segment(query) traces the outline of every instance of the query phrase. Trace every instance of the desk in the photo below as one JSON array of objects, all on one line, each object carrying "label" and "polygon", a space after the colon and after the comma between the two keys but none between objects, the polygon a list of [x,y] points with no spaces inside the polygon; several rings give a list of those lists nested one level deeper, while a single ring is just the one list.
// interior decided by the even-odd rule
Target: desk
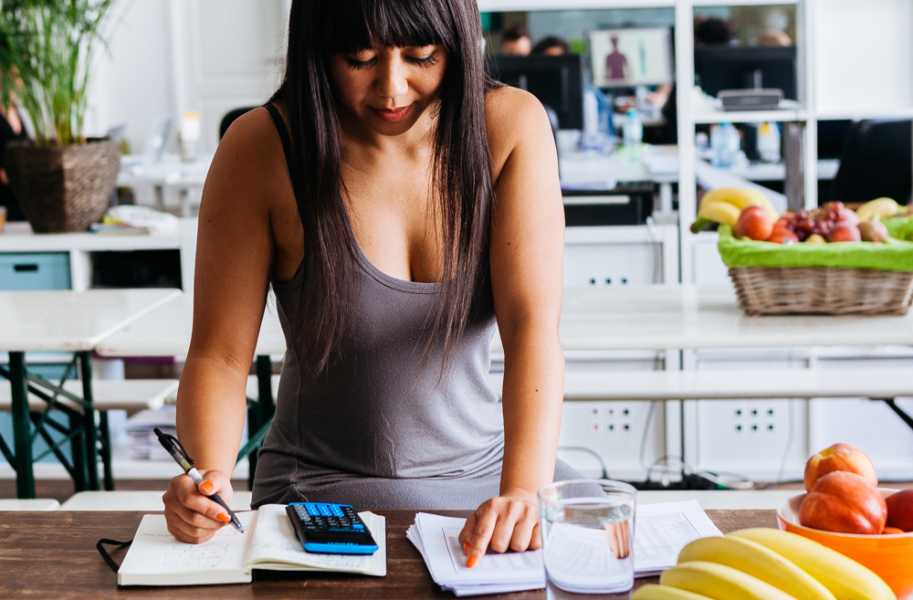
[{"label": "desk", "polygon": [[805,315],[749,317],[738,307],[732,286],[657,285],[611,288],[580,287],[565,289],[563,317],[561,327],[561,341],[566,352],[618,350],[642,350],[730,348],[779,348],[788,347],[913,345],[913,311],[905,316],[853,316]]},{"label": "desk", "polygon": [[[239,598],[374,598],[454,598],[433,583],[419,554],[405,537],[405,531],[415,518],[413,511],[386,511],[388,576],[381,578],[303,573],[283,574],[265,572],[251,585],[229,585],[217,587],[131,588],[116,589],[116,577],[96,552],[94,545],[99,538],[129,539],[133,535],[143,513],[132,512],[56,512],[0,513],[0,560],[4,564],[5,575],[0,582],[0,597],[7,599],[64,597],[70,600],[94,599],[107,596],[197,600],[202,597],[217,596],[223,600]],[[710,517],[723,532],[749,527],[776,527],[774,511],[769,510],[709,511]],[[518,600],[539,600],[545,598],[544,590],[485,597]],[[593,598],[628,598],[628,593]],[[642,584],[657,580],[644,577],[635,583]],[[468,513],[450,513],[461,517]]]},{"label": "desk", "polygon": [[[189,292],[178,295],[114,334],[103,339],[96,347],[97,354],[107,357],[118,358],[136,356],[185,357],[189,348],[193,319],[193,296]],[[250,404],[248,412],[248,441],[239,453],[239,458],[249,455],[250,482],[251,486],[256,465],[255,455],[250,452],[256,448],[267,432],[274,409],[271,381],[271,355],[284,355],[286,347],[284,334],[281,329],[274,295],[270,294],[262,322],[255,350],[255,366],[258,382],[258,402]]]},{"label": "desk", "polygon": [[164,208],[166,197],[169,191],[176,191],[180,197],[180,215],[187,217],[192,215],[194,206],[190,193],[194,190],[201,190],[213,158],[213,154],[202,154],[193,161],[185,162],[176,156],[167,156],[158,162],[150,162],[138,155],[125,157],[122,161],[117,181],[117,186],[137,188],[141,191],[147,190],[152,192],[154,201],[158,208]]},{"label": "desk", "polygon": [[17,495],[21,498],[32,498],[35,494],[31,447],[34,434],[30,422],[27,395],[27,373],[25,352],[44,351],[76,353],[79,364],[85,408],[81,416],[71,415],[70,437],[84,435],[87,456],[76,450],[78,444],[74,444],[73,475],[78,488],[88,485],[92,490],[98,488],[95,412],[92,408],[92,391],[91,352],[100,341],[176,295],[176,290],[100,290],[83,292],[62,291],[20,292],[0,292],[0,350],[9,352],[8,376],[11,384],[14,445],[12,451],[3,443],[3,454],[17,470]]}]

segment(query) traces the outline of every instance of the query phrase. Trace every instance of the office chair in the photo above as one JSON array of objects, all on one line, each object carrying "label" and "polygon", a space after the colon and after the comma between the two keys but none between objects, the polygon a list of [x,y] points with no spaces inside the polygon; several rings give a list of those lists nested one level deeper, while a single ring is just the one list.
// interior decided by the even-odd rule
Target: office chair
[{"label": "office chair", "polygon": [[913,120],[868,120],[854,123],[845,140],[839,168],[831,189],[830,199],[846,202],[863,202],[880,197],[890,197],[903,204],[908,203],[913,193]]},{"label": "office chair", "polygon": [[223,138],[225,133],[232,123],[235,120],[242,115],[256,107],[254,106],[247,106],[233,109],[225,114],[220,122],[219,129],[219,140]]}]

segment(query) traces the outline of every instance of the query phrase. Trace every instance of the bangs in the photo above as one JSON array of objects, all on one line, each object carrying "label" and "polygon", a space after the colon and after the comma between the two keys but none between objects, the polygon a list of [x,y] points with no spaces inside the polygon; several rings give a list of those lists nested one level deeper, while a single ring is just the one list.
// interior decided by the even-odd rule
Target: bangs
[{"label": "bangs", "polygon": [[331,54],[348,53],[378,46],[392,47],[423,46],[438,44],[452,51],[454,44],[453,35],[454,25],[452,16],[444,0],[337,0],[324,3],[325,9],[320,26],[315,30],[323,34],[321,42],[323,51]]}]

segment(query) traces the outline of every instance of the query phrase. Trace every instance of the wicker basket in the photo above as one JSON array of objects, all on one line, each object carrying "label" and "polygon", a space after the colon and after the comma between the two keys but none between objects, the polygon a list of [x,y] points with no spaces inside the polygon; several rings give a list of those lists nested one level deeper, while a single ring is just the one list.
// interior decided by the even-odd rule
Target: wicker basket
[{"label": "wicker basket", "polygon": [[84,232],[91,224],[99,220],[108,208],[111,195],[115,187],[120,161],[117,145],[112,141],[105,140],[65,147],[39,146],[23,143],[13,143],[8,146],[6,155],[10,184],[25,215],[36,233]]},{"label": "wicker basket", "polygon": [[741,306],[748,315],[794,314],[906,314],[913,300],[913,272],[901,272],[864,269],[821,267],[792,268],[750,267],[736,267],[728,269]]}]

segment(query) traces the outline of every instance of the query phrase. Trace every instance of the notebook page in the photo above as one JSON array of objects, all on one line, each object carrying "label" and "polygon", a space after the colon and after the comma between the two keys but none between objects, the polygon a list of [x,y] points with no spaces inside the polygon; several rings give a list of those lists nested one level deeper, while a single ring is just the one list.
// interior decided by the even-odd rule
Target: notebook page
[{"label": "notebook page", "polygon": [[539,582],[544,582],[541,551],[531,551],[519,553],[511,552],[502,554],[490,553],[481,556],[473,568],[467,568],[461,547],[458,541],[458,535],[466,519],[445,517],[427,513],[417,513],[416,524],[425,560],[433,579],[440,585],[447,587],[467,585],[496,584],[533,584]]},{"label": "notebook page", "polygon": [[637,507],[634,553],[635,563],[635,575],[639,577],[654,573],[675,565],[679,552],[687,543],[702,537],[721,535],[720,531],[709,518],[696,500],[684,502],[673,502],[641,505]]},{"label": "notebook page", "polygon": [[228,583],[246,583],[251,581],[250,573],[244,570],[244,557],[251,526],[255,518],[255,512],[241,512],[237,515],[248,534],[242,534],[231,527],[224,527],[208,541],[201,544],[189,544],[177,541],[168,530],[164,515],[152,514],[143,516],[131,546],[118,572],[118,584],[123,585],[186,585]]},{"label": "notebook page", "polygon": [[256,526],[253,530],[249,553],[245,561],[247,569],[288,570],[295,571],[320,570],[358,573],[377,576],[386,576],[385,518],[369,512],[359,513],[380,548],[375,554],[366,556],[315,554],[304,552],[286,513],[285,505],[264,505],[259,508],[259,514]]}]

